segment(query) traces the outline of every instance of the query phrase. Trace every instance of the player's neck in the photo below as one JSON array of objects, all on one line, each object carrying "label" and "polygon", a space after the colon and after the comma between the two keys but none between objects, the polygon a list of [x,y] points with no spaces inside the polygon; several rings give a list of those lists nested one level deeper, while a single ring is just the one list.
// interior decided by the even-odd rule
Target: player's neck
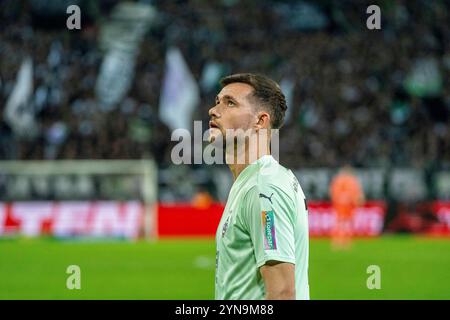
[{"label": "player's neck", "polygon": [[227,153],[227,159],[231,159],[231,161],[227,161],[229,167],[235,181],[242,171],[249,165],[255,161],[266,155],[270,155],[270,149],[266,148],[260,150],[257,146],[256,150],[249,150],[248,146],[243,150],[238,150],[236,147],[233,154]]}]

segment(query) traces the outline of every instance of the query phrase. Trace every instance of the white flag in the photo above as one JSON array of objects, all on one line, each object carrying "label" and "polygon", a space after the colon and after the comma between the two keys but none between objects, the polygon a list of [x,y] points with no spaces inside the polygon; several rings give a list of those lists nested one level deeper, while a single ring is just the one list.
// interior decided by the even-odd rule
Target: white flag
[{"label": "white flag", "polygon": [[101,103],[100,108],[104,111],[111,111],[125,96],[131,86],[134,75],[135,55],[131,52],[112,49],[107,52],[103,60],[97,80],[95,89],[96,91],[96,95]]},{"label": "white flag", "polygon": [[14,88],[8,99],[4,112],[5,119],[18,136],[32,136],[36,131],[36,126],[34,120],[34,112],[31,100],[33,89],[33,66],[31,58],[28,57],[24,60],[18,73],[16,83]]},{"label": "white flag", "polygon": [[161,92],[159,110],[160,119],[168,125],[172,131],[179,128],[188,129],[192,128],[192,113],[199,103],[200,99],[198,86],[185,61],[179,49],[177,48],[170,48],[166,54],[166,68]]}]

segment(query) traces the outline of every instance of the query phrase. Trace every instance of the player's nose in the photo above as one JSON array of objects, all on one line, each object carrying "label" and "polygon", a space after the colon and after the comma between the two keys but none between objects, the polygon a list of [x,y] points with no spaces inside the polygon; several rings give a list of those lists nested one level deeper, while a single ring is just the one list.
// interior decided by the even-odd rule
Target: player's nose
[{"label": "player's nose", "polygon": [[212,107],[211,107],[208,112],[208,114],[210,117],[211,118],[219,118],[220,116],[220,115],[217,110],[217,105]]}]

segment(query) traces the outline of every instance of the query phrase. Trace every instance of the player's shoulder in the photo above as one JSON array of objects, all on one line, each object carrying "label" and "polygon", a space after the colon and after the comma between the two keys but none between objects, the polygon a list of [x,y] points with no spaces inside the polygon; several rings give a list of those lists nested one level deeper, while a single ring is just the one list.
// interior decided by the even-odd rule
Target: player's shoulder
[{"label": "player's shoulder", "polygon": [[283,198],[287,198],[294,200],[297,194],[302,192],[297,179],[293,172],[283,166],[271,156],[264,156],[257,161],[257,170],[246,183],[242,191],[247,199],[252,198],[257,198],[261,194],[266,194],[270,195],[273,193]]},{"label": "player's shoulder", "polygon": [[258,170],[255,176],[254,182],[252,186],[248,191],[259,196],[262,194],[270,197],[273,194],[277,194],[277,197],[287,198],[293,201],[299,188],[297,179],[291,170],[287,169],[271,156],[266,156],[259,160],[258,161]]},{"label": "player's shoulder", "polygon": [[276,187],[282,189],[291,189],[293,179],[296,179],[292,171],[288,169],[283,166],[276,160],[270,156],[261,161],[259,169],[257,173],[257,183],[261,188],[270,187]]}]

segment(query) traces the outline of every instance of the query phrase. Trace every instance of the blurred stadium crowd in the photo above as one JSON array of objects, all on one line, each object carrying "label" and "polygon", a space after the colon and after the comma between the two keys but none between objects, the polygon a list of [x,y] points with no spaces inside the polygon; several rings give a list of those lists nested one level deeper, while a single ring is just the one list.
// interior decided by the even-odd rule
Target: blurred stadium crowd
[{"label": "blurred stadium crowd", "polygon": [[[165,52],[170,45],[179,48],[201,89],[201,101],[192,119],[204,120],[218,90],[217,77],[236,72],[256,72],[266,74],[283,83],[290,91],[288,99],[291,108],[280,138],[280,161],[290,167],[335,167],[348,163],[358,166],[435,166],[448,169],[450,163],[450,3],[446,1],[382,1],[382,30],[367,30],[367,4],[351,1],[281,2],[228,0],[216,1],[140,1],[153,5],[157,12],[156,21],[145,35],[139,48],[131,87],[126,96],[114,106],[106,108],[97,100],[94,88],[102,59],[102,52],[98,40],[100,26],[118,1],[76,1],[82,9],[82,29],[69,31],[65,24],[67,17],[65,10],[50,16],[52,0],[43,11],[40,1],[20,1],[8,0],[0,2],[0,159],[136,159],[154,156],[162,167],[170,162],[170,130],[158,116],[158,107],[165,64]],[[29,55],[34,65],[32,106],[37,125],[36,133],[23,135],[13,130],[1,115],[13,88],[22,62]]]}]

